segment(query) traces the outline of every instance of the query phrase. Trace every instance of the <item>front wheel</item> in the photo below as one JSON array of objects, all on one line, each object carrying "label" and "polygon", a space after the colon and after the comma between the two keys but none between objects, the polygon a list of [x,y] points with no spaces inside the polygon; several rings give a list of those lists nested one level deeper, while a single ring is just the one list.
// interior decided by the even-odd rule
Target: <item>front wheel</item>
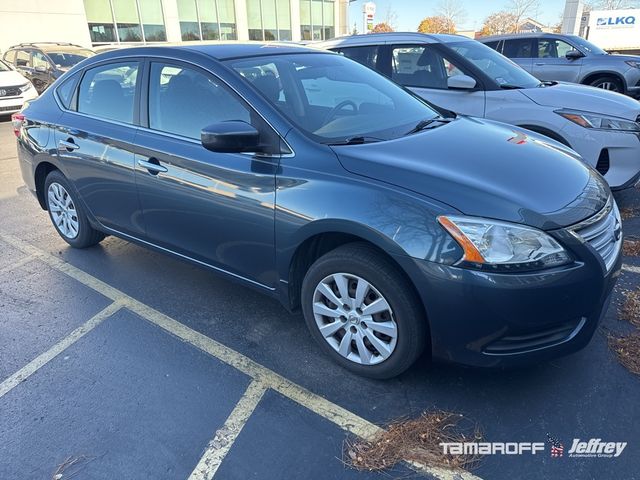
[{"label": "front wheel", "polygon": [[343,246],[322,256],[309,269],[303,281],[301,298],[305,320],[312,335],[327,354],[340,365],[357,374],[373,378],[390,378],[398,375],[410,367],[422,352],[427,342],[426,321],[420,301],[407,280],[393,263],[372,247],[365,244],[354,243]]},{"label": "front wheel", "polygon": [[50,172],[45,181],[45,196],[47,209],[52,222],[58,233],[70,246],[77,248],[84,248],[95,245],[105,238],[104,234],[96,230],[91,226],[83,207],[70,183],[61,172],[55,170]]},{"label": "front wheel", "polygon": [[611,76],[604,76],[596,79],[589,84],[595,87],[604,89],[619,93],[623,93],[623,87],[619,79]]}]

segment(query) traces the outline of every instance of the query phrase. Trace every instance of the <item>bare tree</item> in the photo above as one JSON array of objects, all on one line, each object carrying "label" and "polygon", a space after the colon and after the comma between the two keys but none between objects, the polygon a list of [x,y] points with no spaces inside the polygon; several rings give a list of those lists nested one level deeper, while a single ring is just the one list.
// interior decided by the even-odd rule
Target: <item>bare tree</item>
[{"label": "bare tree", "polygon": [[493,14],[486,18],[480,32],[480,36],[484,36],[500,34],[514,33],[514,28],[517,23],[515,17],[512,13],[506,11],[502,11]]},{"label": "bare tree", "polygon": [[448,24],[453,25],[465,23],[467,13],[463,5],[460,0],[442,0],[438,7],[436,16],[444,18]]},{"label": "bare tree", "polygon": [[382,23],[386,23],[388,25],[395,31],[397,27],[397,23],[398,17],[397,13],[392,7],[390,3],[387,7],[386,12],[384,19]]},{"label": "bare tree", "polygon": [[515,32],[519,31],[521,25],[525,19],[539,8],[539,0],[510,0],[507,10],[513,16],[515,23],[513,28]]}]

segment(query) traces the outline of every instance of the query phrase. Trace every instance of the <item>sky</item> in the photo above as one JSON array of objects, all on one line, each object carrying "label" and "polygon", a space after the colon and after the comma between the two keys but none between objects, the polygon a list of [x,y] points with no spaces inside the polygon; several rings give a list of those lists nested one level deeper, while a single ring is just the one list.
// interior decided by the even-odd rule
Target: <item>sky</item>
[{"label": "sky", "polygon": [[[421,19],[428,16],[436,15],[441,0],[372,0],[376,5],[376,14],[373,23],[378,23],[385,20],[387,10],[390,9],[397,14],[396,31],[416,31]],[[484,20],[488,15],[507,8],[510,0],[458,0],[467,12],[465,21],[457,25],[458,30],[480,30]],[[537,12],[533,11],[529,16],[544,24],[555,25],[559,22],[564,9],[565,0],[540,0]],[[362,32],[362,7],[366,0],[355,0],[349,6],[350,32],[355,21],[360,34]]]}]

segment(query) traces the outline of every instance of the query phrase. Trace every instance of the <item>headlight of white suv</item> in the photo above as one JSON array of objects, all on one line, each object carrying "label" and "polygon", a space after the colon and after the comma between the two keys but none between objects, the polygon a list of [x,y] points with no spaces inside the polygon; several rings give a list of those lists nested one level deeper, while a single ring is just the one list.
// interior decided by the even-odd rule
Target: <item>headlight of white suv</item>
[{"label": "headlight of white suv", "polygon": [[640,132],[640,124],[632,120],[623,119],[616,117],[604,116],[592,113],[563,110],[557,110],[556,113],[573,122],[583,127],[604,130],[611,130],[623,132],[636,133]]},{"label": "headlight of white suv", "polygon": [[25,84],[18,87],[21,93],[24,93],[33,88],[34,88],[31,82],[29,82]]},{"label": "headlight of white suv", "polygon": [[464,255],[460,263],[477,268],[504,271],[534,270],[562,265],[570,262],[571,258],[564,248],[553,238],[541,230],[526,226],[482,218],[461,216],[438,216],[439,223],[453,236],[463,249]]}]

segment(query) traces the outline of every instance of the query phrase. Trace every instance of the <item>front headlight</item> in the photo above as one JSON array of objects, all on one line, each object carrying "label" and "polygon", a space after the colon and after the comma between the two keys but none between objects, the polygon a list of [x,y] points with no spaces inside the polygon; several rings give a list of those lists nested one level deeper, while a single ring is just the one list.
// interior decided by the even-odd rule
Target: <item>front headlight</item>
[{"label": "front headlight", "polygon": [[464,255],[460,263],[478,268],[507,271],[532,270],[551,267],[565,264],[571,261],[571,257],[557,241],[541,230],[516,224],[474,217],[458,216],[447,216],[438,216],[438,221],[445,229],[460,245],[464,251]]},{"label": "front headlight", "polygon": [[623,119],[615,117],[604,116],[590,113],[563,110],[559,110],[554,112],[573,122],[583,127],[601,130],[611,130],[623,132],[636,133],[640,132],[640,124],[632,120]]},{"label": "front headlight", "polygon": [[624,62],[628,64],[628,65],[635,68],[639,68],[640,70],[640,61],[630,60]]},{"label": "front headlight", "polygon": [[29,90],[33,88],[34,88],[31,82],[29,82],[25,84],[20,86],[19,88],[21,93],[24,93]]}]

